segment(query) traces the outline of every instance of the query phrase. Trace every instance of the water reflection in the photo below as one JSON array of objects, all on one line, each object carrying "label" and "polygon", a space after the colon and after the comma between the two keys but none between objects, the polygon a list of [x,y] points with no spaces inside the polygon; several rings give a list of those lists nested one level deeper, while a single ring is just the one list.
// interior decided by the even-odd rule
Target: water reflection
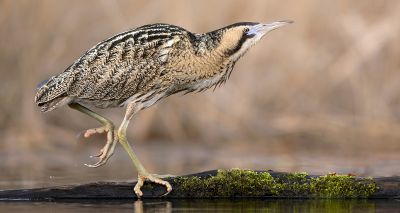
[{"label": "water reflection", "polygon": [[135,212],[153,210],[157,211],[164,204],[163,210],[166,212],[183,211],[198,211],[202,212],[211,211],[248,212],[326,212],[368,212],[370,211],[375,212],[378,208],[393,209],[400,209],[400,202],[392,201],[380,201],[358,200],[295,200],[285,199],[273,200],[251,199],[239,199],[235,200],[175,200],[157,203],[155,202],[151,202],[135,201]]},{"label": "water reflection", "polygon": [[38,212],[57,210],[57,213],[68,212],[95,212],[97,213],[106,212],[179,212],[195,211],[200,212],[218,212],[222,211],[227,212],[329,212],[398,212],[400,208],[400,200],[322,200],[280,199],[228,199],[224,200],[220,199],[188,200],[181,199],[165,200],[150,199],[141,201],[121,200],[84,201],[80,202],[76,200],[57,202],[0,202],[0,207],[2,211],[7,212],[13,211],[22,212],[28,211],[33,213]]},{"label": "water reflection", "polygon": [[153,210],[157,212],[158,210],[162,210],[162,212],[168,213],[172,212],[172,203],[169,201],[158,201],[160,202],[154,201],[156,202],[149,201],[145,202],[141,200],[139,200],[134,202],[134,211],[135,213],[139,213],[148,212],[149,210]]}]

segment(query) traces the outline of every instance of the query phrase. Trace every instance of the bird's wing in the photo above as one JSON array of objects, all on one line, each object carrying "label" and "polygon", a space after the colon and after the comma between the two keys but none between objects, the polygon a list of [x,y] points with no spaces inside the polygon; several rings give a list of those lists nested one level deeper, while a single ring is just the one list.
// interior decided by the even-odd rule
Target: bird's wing
[{"label": "bird's wing", "polygon": [[67,93],[70,96],[81,98],[97,100],[106,100],[118,98],[128,95],[138,89],[161,72],[162,63],[165,63],[168,59],[170,49],[179,41],[182,31],[178,31],[178,29],[170,28],[162,30],[153,26],[154,27],[143,28],[119,34],[98,44],[87,52],[72,65],[70,70],[66,71],[73,76],[73,80],[69,86]]}]

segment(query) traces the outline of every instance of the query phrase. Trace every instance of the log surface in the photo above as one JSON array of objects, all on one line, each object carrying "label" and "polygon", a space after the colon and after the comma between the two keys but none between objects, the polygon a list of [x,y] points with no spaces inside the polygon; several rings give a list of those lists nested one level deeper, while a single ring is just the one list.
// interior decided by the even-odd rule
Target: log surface
[{"label": "log surface", "polygon": [[[60,186],[43,188],[26,189],[6,190],[0,191],[0,200],[4,201],[11,200],[46,201],[80,199],[136,199],[137,197],[133,192],[133,188],[136,182],[97,182],[85,184]],[[374,178],[373,180],[378,187],[378,190],[369,197],[369,199],[400,199],[400,176],[395,176],[393,177],[386,177]],[[165,189],[163,186],[152,184],[146,184],[142,189],[145,198],[158,198],[165,193]],[[180,177],[177,177],[164,179],[170,182],[173,187],[173,191],[164,198],[190,198],[178,194],[180,186],[178,181],[173,181]],[[187,175],[182,177],[194,177],[205,178],[215,176],[219,170],[212,170],[205,172]],[[288,173],[268,171],[272,177],[279,177]],[[281,198],[308,198],[311,196],[305,195],[300,196],[278,196]],[[265,195],[258,198],[276,198],[276,196]],[[242,196],[238,195],[234,198],[243,198],[249,196]],[[310,177],[319,177],[315,175],[310,175]]]}]

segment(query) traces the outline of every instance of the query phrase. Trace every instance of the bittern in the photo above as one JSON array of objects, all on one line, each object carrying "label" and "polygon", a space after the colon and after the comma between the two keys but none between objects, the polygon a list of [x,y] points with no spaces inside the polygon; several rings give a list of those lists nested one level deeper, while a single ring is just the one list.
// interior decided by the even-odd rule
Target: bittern
[{"label": "bittern", "polygon": [[[50,78],[39,85],[35,100],[43,113],[65,105],[84,113],[100,122],[103,126],[85,131],[84,136],[89,137],[97,133],[107,133],[107,141],[98,154],[99,161],[88,167],[98,167],[105,164],[112,154],[117,143],[121,144],[131,159],[138,173],[138,181],[133,190],[139,198],[143,195],[141,188],[145,181],[149,181],[166,186],[167,194],[173,189],[168,182],[160,179],[164,176],[149,174],[137,157],[127,140],[126,133],[128,125],[132,117],[140,111],[153,105],[162,99],[179,92],[187,93],[204,90],[221,85],[229,78],[236,62],[255,44],[269,32],[292,22],[290,21],[278,21],[267,24],[251,22],[244,22],[233,24],[211,32],[200,34],[190,32],[180,27],[167,24],[151,24],[118,34],[97,44],[79,58],[63,72]],[[126,106],[126,112],[122,123],[117,130],[110,120],[98,114],[87,107],[106,108]]]}]

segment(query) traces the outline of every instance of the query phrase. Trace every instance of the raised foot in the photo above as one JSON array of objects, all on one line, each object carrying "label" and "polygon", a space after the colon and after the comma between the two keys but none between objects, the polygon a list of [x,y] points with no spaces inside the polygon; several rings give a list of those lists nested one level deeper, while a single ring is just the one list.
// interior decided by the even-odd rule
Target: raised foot
[{"label": "raised foot", "polygon": [[99,134],[106,132],[108,132],[108,129],[110,129],[104,126],[102,127],[101,127],[89,129],[85,131],[84,130],[83,136],[86,138],[88,138],[92,136],[92,135]]},{"label": "raised foot", "polygon": [[95,134],[100,134],[106,132],[107,134],[107,139],[106,143],[103,147],[99,152],[98,154],[90,156],[92,158],[97,157],[95,158],[99,158],[99,161],[94,164],[83,164],[86,166],[94,168],[104,165],[113,154],[117,141],[118,141],[116,132],[113,127],[103,126],[104,127],[95,128],[86,130],[83,135],[85,138],[89,138],[91,136]]},{"label": "raised foot", "polygon": [[146,180],[157,184],[164,185],[166,188],[167,192],[161,196],[164,196],[168,194],[172,191],[172,187],[169,182],[163,180],[160,178],[171,177],[171,175],[166,175],[148,174],[139,174],[137,183],[134,188],[134,191],[138,198],[141,198],[143,195],[143,191],[142,193],[141,188]]}]

